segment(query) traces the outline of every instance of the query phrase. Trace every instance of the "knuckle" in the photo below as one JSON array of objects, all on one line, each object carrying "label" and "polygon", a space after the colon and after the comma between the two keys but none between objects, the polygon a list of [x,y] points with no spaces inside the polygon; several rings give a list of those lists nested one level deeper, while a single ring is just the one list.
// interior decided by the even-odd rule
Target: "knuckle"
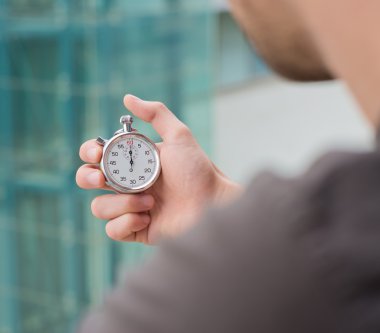
[{"label": "knuckle", "polygon": [[135,204],[134,196],[132,195],[125,194],[120,196],[125,199],[122,200],[122,201],[124,204],[124,210],[129,211]]},{"label": "knuckle", "polygon": [[127,200],[126,199],[128,210],[131,211],[138,211],[139,209],[143,209],[144,207],[143,203],[141,201],[141,197],[137,195],[133,195],[129,196]]},{"label": "knuckle", "polygon": [[192,136],[192,134],[190,130],[185,124],[181,123],[176,130],[175,133],[178,138],[188,138]]},{"label": "knuckle", "polygon": [[133,217],[130,223],[131,229],[133,229],[133,231],[141,230],[143,228],[147,227],[150,223],[150,219],[147,214],[143,213],[135,213],[137,214],[133,214]]},{"label": "knuckle", "polygon": [[166,112],[168,110],[165,104],[161,102],[155,102],[155,108],[156,108],[158,112]]},{"label": "knuckle", "polygon": [[134,196],[124,195],[120,195],[118,202],[120,202],[119,210],[124,214],[130,213],[134,208],[136,205],[136,203],[133,197]]},{"label": "knuckle", "polygon": [[138,220],[138,215],[136,214],[128,214],[126,217],[126,222],[129,226],[133,226],[138,223],[139,219]]}]

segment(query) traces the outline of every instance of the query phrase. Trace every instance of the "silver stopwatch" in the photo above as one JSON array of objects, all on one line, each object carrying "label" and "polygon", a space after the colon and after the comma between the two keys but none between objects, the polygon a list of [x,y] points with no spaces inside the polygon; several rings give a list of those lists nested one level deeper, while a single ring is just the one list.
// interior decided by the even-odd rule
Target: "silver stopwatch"
[{"label": "silver stopwatch", "polygon": [[124,127],[117,131],[112,138],[108,140],[98,137],[97,143],[104,147],[100,167],[106,179],[106,184],[118,192],[123,193],[137,193],[145,191],[153,185],[160,176],[161,168],[159,152],[155,144],[147,137],[139,133],[132,126],[133,120],[132,116],[127,115],[121,117],[120,122]]}]

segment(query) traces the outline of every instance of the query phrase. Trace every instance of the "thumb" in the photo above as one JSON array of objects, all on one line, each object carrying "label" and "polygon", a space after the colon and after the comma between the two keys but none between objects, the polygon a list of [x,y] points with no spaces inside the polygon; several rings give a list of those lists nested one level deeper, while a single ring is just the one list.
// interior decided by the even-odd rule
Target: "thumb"
[{"label": "thumb", "polygon": [[124,105],[129,110],[137,117],[151,124],[164,141],[176,141],[188,138],[191,134],[187,126],[178,119],[164,104],[160,102],[144,101],[135,96],[129,94],[124,97]]}]

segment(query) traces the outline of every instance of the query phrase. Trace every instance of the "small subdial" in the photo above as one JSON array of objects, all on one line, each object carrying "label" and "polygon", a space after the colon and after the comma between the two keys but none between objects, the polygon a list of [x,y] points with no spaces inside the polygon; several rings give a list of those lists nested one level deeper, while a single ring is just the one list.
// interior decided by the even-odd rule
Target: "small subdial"
[{"label": "small subdial", "polygon": [[130,159],[132,158],[133,161],[137,159],[138,155],[138,149],[133,145],[127,145],[123,150],[123,156],[124,154],[125,158]]}]

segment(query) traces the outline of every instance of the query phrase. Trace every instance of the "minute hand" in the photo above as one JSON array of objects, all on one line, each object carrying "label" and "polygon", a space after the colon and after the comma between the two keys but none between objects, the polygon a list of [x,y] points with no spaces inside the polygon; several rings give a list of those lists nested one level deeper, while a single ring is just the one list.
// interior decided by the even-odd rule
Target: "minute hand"
[{"label": "minute hand", "polygon": [[130,150],[129,153],[130,157],[130,161],[131,169],[133,169],[133,166],[134,162],[132,156],[133,152],[132,154],[132,150]]}]

